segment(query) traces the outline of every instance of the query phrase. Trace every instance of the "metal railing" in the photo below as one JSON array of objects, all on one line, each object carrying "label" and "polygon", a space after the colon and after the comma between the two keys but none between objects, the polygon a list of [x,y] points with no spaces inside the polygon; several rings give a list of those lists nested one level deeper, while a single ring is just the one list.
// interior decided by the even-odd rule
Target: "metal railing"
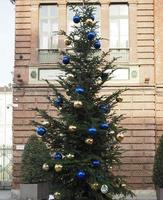
[{"label": "metal railing", "polygon": [[112,60],[114,58],[118,58],[117,61],[118,62],[129,62],[129,48],[110,48],[110,59]]},{"label": "metal railing", "polygon": [[38,58],[40,63],[44,64],[48,63],[46,64],[51,63],[57,63],[59,60],[59,53],[58,49],[39,49],[38,54]]},{"label": "metal railing", "polygon": [[1,146],[0,147],[0,189],[9,189],[11,188],[12,176],[12,148],[11,146],[7,146],[3,145]]}]

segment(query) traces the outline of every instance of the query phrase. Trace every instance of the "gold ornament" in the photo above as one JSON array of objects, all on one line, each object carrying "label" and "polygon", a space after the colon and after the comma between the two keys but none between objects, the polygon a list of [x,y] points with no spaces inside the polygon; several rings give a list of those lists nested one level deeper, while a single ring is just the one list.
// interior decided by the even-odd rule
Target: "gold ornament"
[{"label": "gold ornament", "polygon": [[73,133],[76,132],[77,128],[76,126],[70,125],[68,128],[69,132]]},{"label": "gold ornament", "polygon": [[74,101],[74,107],[77,108],[81,108],[83,105],[84,104],[80,101]]},{"label": "gold ornament", "polygon": [[118,97],[116,99],[117,102],[122,102],[124,100],[122,98]]},{"label": "gold ornament", "polygon": [[61,172],[63,168],[64,167],[60,164],[56,164],[54,167],[55,171],[57,172]]},{"label": "gold ornament", "polygon": [[54,193],[54,198],[57,200],[59,200],[61,197],[61,193],[57,192]]},{"label": "gold ornament", "polygon": [[69,159],[73,159],[75,156],[72,154],[68,154],[65,156]]},{"label": "gold ornament", "polygon": [[64,43],[66,43],[64,44],[68,46],[71,45],[71,40],[67,39],[65,39]]},{"label": "gold ornament", "polygon": [[86,25],[91,26],[95,25],[94,24],[93,20],[92,19],[88,19],[85,21]]},{"label": "gold ornament", "polygon": [[46,125],[44,126],[51,124],[47,121],[43,121],[42,124],[42,125]]},{"label": "gold ornament", "polygon": [[87,138],[85,141],[86,144],[92,145],[93,143],[93,139],[91,138]]},{"label": "gold ornament", "polygon": [[44,163],[42,167],[42,168],[44,171],[48,171],[49,169],[49,165],[46,163]]},{"label": "gold ornament", "polygon": [[116,137],[116,138],[120,143],[124,138],[124,134],[122,133],[118,133]]},{"label": "gold ornament", "polygon": [[96,182],[90,185],[92,190],[97,190],[99,188],[99,184]]},{"label": "gold ornament", "polygon": [[73,74],[69,74],[66,76],[66,80],[69,81],[73,80],[74,76]]}]

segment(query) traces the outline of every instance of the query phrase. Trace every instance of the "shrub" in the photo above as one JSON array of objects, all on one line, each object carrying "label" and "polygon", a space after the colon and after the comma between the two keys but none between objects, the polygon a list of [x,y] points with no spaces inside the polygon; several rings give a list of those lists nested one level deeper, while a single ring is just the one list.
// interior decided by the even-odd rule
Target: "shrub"
[{"label": "shrub", "polygon": [[47,171],[43,171],[42,169],[42,165],[48,161],[50,160],[50,155],[49,151],[46,146],[42,141],[40,141],[36,135],[32,135],[28,140],[28,141],[25,146],[24,151],[22,155],[21,175],[21,176],[23,184],[24,183],[34,183],[45,182],[49,180],[49,174]]},{"label": "shrub", "polygon": [[156,187],[157,185],[159,188],[163,188],[163,134],[160,139],[158,147],[156,151],[154,163],[153,172],[153,181]]}]

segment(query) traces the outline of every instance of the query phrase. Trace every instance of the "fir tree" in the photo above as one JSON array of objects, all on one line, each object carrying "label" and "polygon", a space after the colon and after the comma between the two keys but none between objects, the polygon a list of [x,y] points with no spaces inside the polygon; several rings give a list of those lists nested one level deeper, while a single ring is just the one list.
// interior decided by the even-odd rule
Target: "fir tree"
[{"label": "fir tree", "polygon": [[113,174],[112,167],[120,164],[121,149],[118,145],[123,138],[124,129],[118,124],[123,116],[118,116],[111,110],[115,105],[122,100],[119,96],[122,91],[118,90],[108,96],[100,95],[100,91],[107,80],[110,79],[114,70],[114,64],[115,59],[108,61],[109,52],[102,52],[101,47],[101,38],[97,35],[98,23],[94,16],[95,9],[92,5],[84,4],[78,8],[71,6],[76,13],[72,20],[74,21],[73,31],[68,35],[62,30],[60,34],[65,35],[65,44],[69,46],[69,50],[61,53],[62,62],[58,64],[60,69],[65,72],[65,76],[60,76],[58,81],[59,87],[47,81],[48,85],[54,91],[54,98],[48,97],[49,102],[57,108],[59,114],[56,118],[49,115],[46,110],[36,109],[47,123],[43,123],[34,122],[37,134],[42,136],[42,140],[50,147],[53,157],[51,161],[46,161],[53,176],[54,192],[55,199],[66,200],[113,200],[115,195],[121,196],[121,200],[128,195],[133,195],[126,185],[122,177]]}]

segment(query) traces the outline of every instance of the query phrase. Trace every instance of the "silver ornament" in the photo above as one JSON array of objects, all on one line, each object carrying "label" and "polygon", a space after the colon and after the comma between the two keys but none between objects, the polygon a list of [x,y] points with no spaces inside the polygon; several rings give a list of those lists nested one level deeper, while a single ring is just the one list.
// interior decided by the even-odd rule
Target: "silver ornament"
[{"label": "silver ornament", "polygon": [[102,185],[101,187],[101,191],[104,195],[105,194],[108,192],[108,186],[106,185]]}]

